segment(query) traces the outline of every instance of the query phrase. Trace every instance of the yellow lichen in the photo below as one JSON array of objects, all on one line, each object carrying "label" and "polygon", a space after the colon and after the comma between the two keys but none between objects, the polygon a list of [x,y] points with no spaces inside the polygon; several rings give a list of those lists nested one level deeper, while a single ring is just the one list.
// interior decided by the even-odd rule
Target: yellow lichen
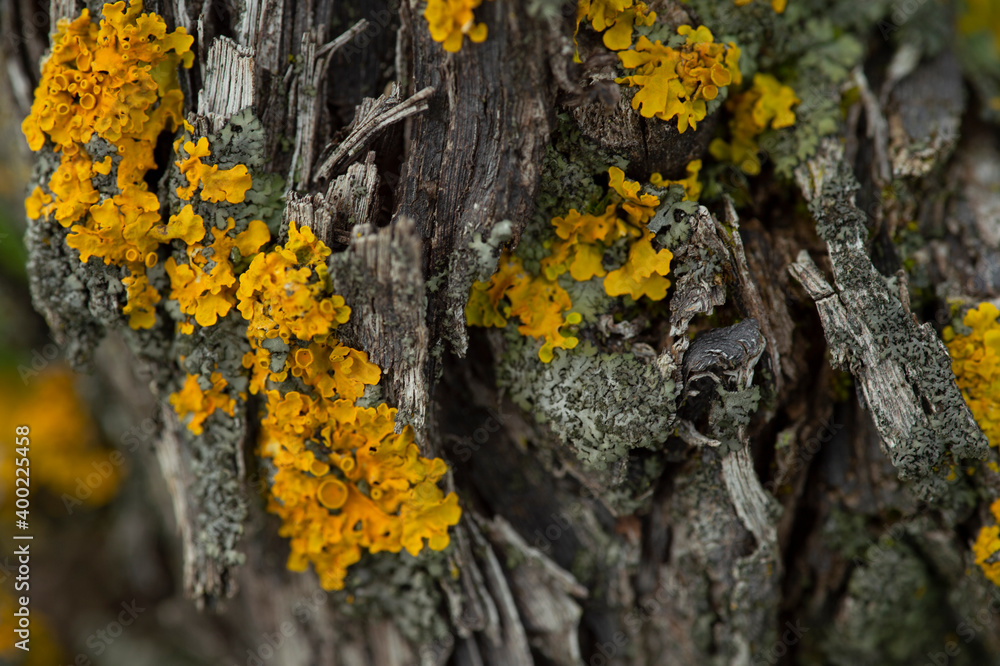
[{"label": "yellow lichen", "polygon": [[672,254],[667,248],[656,250],[652,247],[653,234],[647,231],[643,238],[631,245],[627,261],[622,267],[608,274],[604,282],[606,293],[612,296],[628,295],[637,300],[644,295],[654,301],[663,300],[671,282],[664,277],[669,273]]},{"label": "yellow lichen", "polygon": [[[200,216],[184,213],[191,209],[188,205],[178,215],[171,218],[163,237],[177,237],[187,240],[186,252],[189,263],[179,265],[173,256],[168,258],[164,266],[171,282],[171,298],[177,301],[181,312],[192,317],[199,326],[205,327],[214,325],[219,318],[227,315],[236,303],[236,277],[231,257],[235,248],[241,257],[254,255],[271,237],[265,224],[259,220],[252,220],[246,230],[234,236],[228,234],[236,227],[233,218],[228,218],[226,229],[211,228],[212,242],[206,245],[188,240],[197,236],[199,231],[204,238],[204,230]],[[190,333],[193,329],[191,322],[181,322],[181,332]]]},{"label": "yellow lichen", "polygon": [[289,242],[268,252],[257,255],[241,278],[237,296],[240,301],[239,309],[245,319],[249,320],[249,335],[252,341],[262,341],[267,338],[279,337],[287,343],[292,336],[304,340],[323,337],[338,325],[347,321],[351,310],[345,306],[342,296],[327,295],[326,260],[330,253],[329,247],[317,239],[308,227],[299,228],[293,222],[289,227]]},{"label": "yellow lichen", "polygon": [[[772,9],[777,13],[783,13],[787,5],[787,0],[770,0]],[[754,0],[735,0],[735,5],[741,7],[749,4]]]},{"label": "yellow lichen", "polygon": [[[538,355],[542,362],[551,362],[556,348],[573,349],[579,342],[567,328],[582,322],[581,314],[572,311],[571,297],[557,281],[567,271],[573,280],[585,281],[602,276],[605,292],[611,296],[629,295],[634,299],[645,297],[655,300],[663,299],[671,283],[665,277],[669,272],[672,255],[668,249],[653,249],[653,234],[645,227],[661,202],[656,195],[640,192],[640,183],[626,179],[623,170],[612,166],[608,171],[611,201],[601,214],[582,213],[572,208],[565,216],[552,218],[556,239],[545,244],[549,252],[540,262],[540,270],[537,276],[526,270],[519,258],[506,251],[501,255],[497,272],[486,282],[478,281],[473,284],[465,311],[467,324],[486,327],[505,327],[511,317],[519,317],[518,333],[544,340]],[[607,273],[604,265],[604,253],[622,239],[628,243],[628,257],[621,267]],[[694,183],[697,176],[700,163],[694,169]]]},{"label": "yellow lichen", "polygon": [[[448,470],[443,460],[422,458],[409,426],[396,433],[395,411],[384,404],[366,409],[355,404],[369,386],[377,384],[382,374],[364,352],[347,347],[334,338],[337,326],[347,322],[351,312],[341,297],[330,293],[326,278],[326,259],[331,252],[308,228],[289,223],[289,242],[255,258],[240,280],[238,309],[248,321],[247,335],[252,347],[242,361],[251,374],[250,391],[265,394],[267,415],[262,421],[260,451],[276,468],[268,508],[282,519],[281,535],[290,538],[289,569],[302,572],[311,562],[325,589],[342,589],[347,568],[360,559],[361,550],[420,553],[425,542],[435,551],[449,545],[448,527],[456,524],[461,513],[455,493],[444,494],[436,484]],[[274,370],[266,344],[277,338],[289,346],[280,369]],[[280,389],[286,381],[300,382],[305,391]]]},{"label": "yellow lichen", "polygon": [[[217,372],[213,372],[209,380],[201,382],[196,375],[188,374],[184,385],[179,391],[171,394],[169,401],[176,411],[179,417],[187,423],[187,427],[196,435],[202,434],[204,422],[216,409],[220,409],[230,415],[234,415],[236,403],[235,399],[227,394],[225,390],[228,384],[221,374]],[[202,388],[202,382],[206,387]]]},{"label": "yellow lichen", "polygon": [[544,275],[551,280],[568,271],[575,281],[585,281],[595,277],[603,277],[606,273],[603,267],[603,255],[606,248],[619,238],[627,233],[627,227],[617,218],[617,204],[611,202],[601,215],[582,214],[572,208],[564,217],[556,217],[551,220],[558,239],[550,246],[550,254],[542,260],[541,265]]},{"label": "yellow lichen", "polygon": [[[569,295],[557,282],[542,275],[534,276],[524,269],[521,260],[506,253],[501,256],[498,271],[489,282],[477,282],[473,285],[466,311],[466,319],[471,325],[492,326],[506,326],[508,317],[518,317],[521,323],[518,327],[519,333],[545,340],[539,351],[539,358],[544,362],[552,361],[555,348],[572,349],[579,343],[577,338],[564,332],[564,327],[580,323],[581,319],[579,313],[566,313],[572,305]],[[510,302],[506,305],[500,305],[505,298]]]},{"label": "yellow lichen", "polygon": [[[22,127],[32,149],[39,150],[48,142],[61,159],[50,181],[33,190],[24,207],[33,220],[45,216],[70,229],[67,241],[86,263],[92,256],[124,268],[127,302],[124,308],[132,328],[154,327],[159,296],[145,271],[160,262],[160,245],[173,245],[163,268],[171,283],[170,297],[187,320],[177,323],[181,334],[215,324],[236,306],[248,322],[249,351],[242,361],[250,376],[249,391],[266,397],[260,447],[277,468],[269,507],[283,518],[282,533],[293,540],[289,566],[299,570],[312,561],[326,589],[342,588],[346,567],[359,559],[361,549],[419,552],[426,542],[436,551],[448,546],[448,527],[457,523],[460,513],[455,493],[445,494],[435,485],[447,470],[444,460],[420,458],[410,427],[396,433],[395,411],[384,404],[364,410],[354,404],[382,375],[364,352],[342,345],[333,333],[351,314],[342,297],[329,292],[326,263],[331,251],[307,228],[290,223],[287,243],[261,254],[271,235],[263,221],[254,220],[238,234],[233,217],[222,227],[205,224],[203,203],[242,203],[253,182],[245,165],[224,169],[205,161],[213,154],[206,138],[191,139],[192,127],[181,118],[183,99],[175,70],[192,65],[191,39],[182,28],[168,34],[161,16],[142,14],[142,2],[104,6],[104,19],[95,26],[86,10],[74,21],[60,21],[30,116]],[[190,374],[169,401],[193,434],[201,436],[209,419],[219,410],[233,416],[238,395],[220,371],[206,378]],[[162,132],[186,129],[174,142],[175,164],[185,182],[175,193],[186,203],[162,222],[158,197],[147,189],[146,174],[156,167],[153,150]],[[481,42],[487,29],[472,22],[473,2],[449,2],[445,47],[457,51],[464,33]],[[95,134],[118,152],[95,161],[84,147]],[[235,265],[252,256],[248,269],[238,279]],[[286,356],[271,356],[274,345],[287,347]],[[112,180],[118,192],[103,191]]]},{"label": "yellow lichen", "polygon": [[[95,255],[109,264],[123,265],[129,270],[124,280],[129,300],[124,309],[133,328],[149,328],[155,324],[155,305],[161,298],[144,274],[159,243],[149,232],[159,221],[159,201],[144,182],[147,172],[157,166],[152,154],[161,131],[175,131],[181,124],[183,97],[177,79],[177,66],[191,67],[194,55],[190,48],[194,40],[181,27],[169,33],[161,16],[142,13],[142,0],[136,0],[127,7],[124,2],[104,5],[102,21],[95,25],[86,9],[75,20],[59,20],[50,57],[45,62],[30,114],[21,125],[31,150],[40,150],[48,139],[61,161],[48,184],[50,194],[37,187],[26,203],[27,213],[34,219],[52,214],[55,220],[71,230],[66,243],[79,251],[82,262]],[[109,142],[118,152],[117,167],[110,155],[95,162],[84,148],[94,134]],[[101,202],[91,178],[109,175],[115,167],[118,192]]]},{"label": "yellow lichen", "polygon": [[715,43],[711,31],[702,25],[696,29],[684,24],[678,28],[678,33],[686,38],[684,44],[676,49],[663,45],[660,41],[652,42],[644,36],[640,37],[634,47],[618,54],[623,66],[634,73],[615,80],[639,88],[632,100],[632,109],[638,109],[643,117],[670,120],[676,116],[678,129],[682,134],[689,127],[697,130],[697,123],[706,117],[707,103],[717,97],[720,87],[741,83],[741,77],[738,65],[740,50],[734,43],[725,44]]},{"label": "yellow lichen", "polygon": [[731,140],[730,144],[719,138],[714,139],[710,145],[709,151],[715,158],[738,165],[748,175],[760,174],[761,165],[758,157],[759,147],[755,138],[769,128],[778,129],[792,126],[796,119],[791,107],[800,102],[791,87],[783,85],[771,74],[754,74],[753,85],[747,90],[729,99],[725,106],[732,115],[729,125]]},{"label": "yellow lichen", "polygon": [[[980,566],[987,578],[1000,587],[1000,525],[993,525],[984,525],[981,529],[973,546],[973,553],[976,564]],[[995,521],[1000,524],[1000,499],[996,499],[991,505],[990,511]]]},{"label": "yellow lichen", "polygon": [[486,39],[488,30],[485,23],[475,23],[474,10],[481,5],[482,0],[428,0],[424,15],[427,21],[432,39],[443,44],[443,48],[449,52],[458,52],[461,48],[463,41],[463,36],[468,36],[473,43],[481,43]]},{"label": "yellow lichen", "polygon": [[201,199],[213,203],[224,201],[231,203],[239,203],[244,201],[246,191],[252,186],[252,180],[245,165],[238,165],[221,171],[217,165],[204,165],[200,158],[211,156],[207,138],[201,137],[197,142],[187,141],[183,143],[183,150],[189,156],[175,163],[188,182],[188,186],[176,188],[177,196],[183,200],[190,200],[197,188],[201,186]]},{"label": "yellow lichen", "polygon": [[52,197],[43,192],[41,188],[36,186],[26,201],[25,206],[27,216],[31,219],[37,219],[41,216],[42,212],[46,205],[52,202]]},{"label": "yellow lichen", "polygon": [[702,167],[702,159],[690,161],[686,167],[686,177],[680,180],[674,181],[664,179],[661,174],[657,173],[650,174],[650,183],[656,187],[666,188],[672,185],[678,185],[682,186],[685,192],[683,200],[690,201],[697,201],[700,197],[702,186],[698,179],[699,173]]},{"label": "yellow lichen", "polygon": [[127,301],[122,313],[129,316],[130,327],[137,329],[149,329],[155,324],[155,306],[161,299],[159,292],[149,284],[147,276],[143,273],[129,275],[121,280],[127,289]]},{"label": "yellow lichen", "polygon": [[990,303],[983,303],[977,308],[971,309],[964,315],[963,324],[972,330],[966,335],[956,333],[952,327],[946,327],[943,334],[952,362],[952,368],[958,385],[973,416],[992,446],[1000,446],[1000,325],[997,321],[1000,311]]},{"label": "yellow lichen", "polygon": [[47,137],[64,153],[71,154],[81,149],[95,132],[118,146],[124,146],[121,140],[155,141],[161,129],[169,124],[177,127],[181,113],[182,95],[177,85],[176,70],[178,66],[190,67],[194,57],[191,47],[193,40],[182,27],[168,34],[161,16],[142,13],[142,0],[135,0],[125,11],[125,2],[104,5],[100,26],[93,23],[86,8],[75,20],[61,19],[57,24],[52,51],[42,70],[42,78],[30,114],[22,126],[31,148],[39,151]]},{"label": "yellow lichen", "polygon": [[595,31],[604,33],[602,39],[607,48],[617,51],[626,49],[632,44],[633,27],[648,26],[653,24],[656,18],[656,12],[650,12],[646,3],[630,0],[578,0],[577,11],[577,32],[582,21],[587,19]]},{"label": "yellow lichen", "polygon": [[991,35],[995,53],[1000,51],[1000,5],[994,0],[965,0],[961,3],[962,9],[958,14],[958,30],[965,35],[971,35],[985,31]]}]

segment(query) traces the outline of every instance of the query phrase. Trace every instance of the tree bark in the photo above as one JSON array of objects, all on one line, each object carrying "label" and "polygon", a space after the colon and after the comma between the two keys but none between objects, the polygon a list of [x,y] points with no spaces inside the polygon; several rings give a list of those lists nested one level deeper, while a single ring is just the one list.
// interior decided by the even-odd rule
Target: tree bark
[{"label": "tree bark", "polygon": [[[449,55],[429,36],[421,2],[332,3],[273,0],[161,0],[145,5],[195,36],[196,65],[182,73],[188,119],[202,136],[260,124],[259,171],[283,177],[282,234],[291,221],[311,227],[332,249],[330,282],[353,311],[337,335],[383,369],[382,396],[414,430],[423,455],[445,457],[464,512],[445,553],[365,555],[351,570],[344,592],[323,592],[313,574],[286,571],[287,545],[265,509],[266,471],[254,454],[259,405],[252,400],[233,419],[231,440],[193,444],[162,391],[167,379],[183,372],[151,338],[136,335],[105,314],[121,312],[102,267],[80,264],[51,224],[28,223],[33,301],[76,366],[89,366],[112,397],[100,409],[157,418],[155,442],[136,462],[157,484],[152,492],[172,554],[182,563],[179,587],[202,608],[226,659],[247,664],[280,631],[274,664],[358,666],[588,664],[922,663],[956,645],[951,664],[1000,663],[1000,616],[989,603],[1000,594],[973,562],[969,544],[1000,491],[1000,475],[980,460],[998,460],[962,399],[939,331],[954,318],[947,299],[990,300],[1000,295],[996,128],[973,113],[952,41],[934,48],[905,30],[895,42],[880,39],[877,24],[895,11],[888,3],[802,1],[865,47],[842,81],[819,79],[803,103],[848,109],[784,175],[779,160],[751,180],[734,168],[709,177],[732,187],[661,219],[675,239],[669,305],[637,318],[609,318],[579,334],[600,351],[592,357],[562,355],[547,366],[511,331],[467,327],[464,309],[472,283],[493,274],[501,248],[533,242],[532,221],[566,213],[571,179],[552,165],[629,162],[628,175],[645,183],[654,170],[677,178],[725,122],[721,109],[687,137],[639,116],[585,28],[574,45],[575,4],[544,0],[490,0],[475,10],[489,37]],[[702,21],[720,35],[740,10],[761,17],[761,37],[743,55],[761,67],[788,43],[767,44],[772,9],[760,0],[743,9],[704,0],[692,4],[651,2],[664,22]],[[45,27],[6,47],[12,99],[26,115],[47,43]],[[78,14],[81,3],[2,0],[5,29],[40,11],[55,19]],[[87,302],[76,306],[51,288],[72,278],[86,284]],[[226,340],[205,335],[198,349],[219,350]],[[864,17],[843,17],[865,3]]]}]

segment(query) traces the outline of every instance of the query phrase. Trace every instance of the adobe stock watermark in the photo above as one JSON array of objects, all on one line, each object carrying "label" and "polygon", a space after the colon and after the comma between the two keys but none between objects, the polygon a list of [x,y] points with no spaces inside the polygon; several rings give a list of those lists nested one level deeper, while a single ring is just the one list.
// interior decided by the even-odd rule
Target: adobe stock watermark
[{"label": "adobe stock watermark", "polygon": [[63,493],[61,499],[68,514],[72,515],[77,507],[83,505],[97,490],[101,486],[113,477],[117,477],[126,460],[123,450],[133,454],[140,445],[151,443],[159,429],[156,421],[151,418],[146,418],[140,424],[129,429],[120,438],[120,447],[110,452],[105,460],[91,462],[92,469],[84,476],[77,477],[73,493]]},{"label": "adobe stock watermark", "polygon": [[465,436],[458,439],[453,451],[455,456],[463,462],[468,462],[474,453],[478,451],[490,438],[492,434],[497,432],[504,425],[504,416],[488,407],[486,411],[491,415],[480,426],[473,431],[471,436]]},{"label": "adobe stock watermark", "polygon": [[882,19],[878,22],[877,26],[882,36],[883,40],[888,41],[890,35],[898,30],[913,17],[913,15],[929,0],[897,0],[892,6],[891,10],[888,17]]},{"label": "adobe stock watermark", "polygon": [[[299,625],[307,624],[319,608],[326,604],[329,594],[325,591],[319,588],[312,595],[295,603],[292,608],[292,616],[296,622],[285,620],[272,632],[263,632],[261,636],[263,640],[255,646],[246,650],[247,657],[244,663],[248,666],[262,666],[275,657],[286,644],[288,640],[295,636],[299,630]],[[239,666],[237,663],[231,666]]]},{"label": "adobe stock watermark", "polygon": [[367,25],[344,46],[338,50],[337,55],[342,56],[347,64],[351,64],[354,57],[362,54],[367,47],[391,25],[394,16],[398,15],[400,7],[400,0],[390,0],[385,7],[373,12],[371,16],[366,17]]},{"label": "adobe stock watermark", "polygon": [[[623,620],[624,628],[634,635],[651,618],[659,614],[668,601],[667,587],[660,585],[653,596],[642,601],[627,614]],[[762,653],[758,653],[758,658],[754,665],[774,664],[787,652],[789,647],[795,645],[809,629],[796,621],[794,625],[790,622],[786,622],[784,632],[775,643]],[[609,639],[596,645],[597,654],[593,654],[587,662],[588,666],[609,666],[617,655],[624,656],[631,637],[623,631],[617,631]]]},{"label": "adobe stock watermark", "polygon": [[758,652],[754,662],[754,666],[772,666],[788,653],[789,648],[797,644],[805,633],[809,631],[809,628],[802,626],[800,620],[795,620],[795,623],[789,622],[785,623],[783,632],[775,642],[765,650]]},{"label": "adobe stock watermark", "polygon": [[[772,156],[777,149],[782,138],[779,133],[771,132],[766,134],[759,139],[757,153],[740,164],[726,163],[719,177],[719,182],[725,190],[729,193],[745,189],[745,179],[754,172],[760,173],[765,165],[773,161]],[[795,84],[794,92],[800,101],[792,110],[798,115],[803,114],[819,106],[823,103],[831,101],[831,88],[812,81],[800,81]]]},{"label": "adobe stock watermark", "polygon": [[574,502],[568,509],[549,513],[549,524],[542,530],[536,529],[532,536],[531,545],[538,550],[547,554],[551,549],[554,543],[560,539],[565,534],[572,531],[572,526],[575,520],[585,512],[585,501],[593,499],[600,501],[600,497],[590,487],[582,485],[578,496],[579,501]]},{"label": "adobe stock watermark", "polygon": [[947,666],[952,663],[952,659],[960,655],[964,646],[976,639],[978,634],[995,632],[996,615],[1000,614],[1000,590],[993,587],[990,592],[990,598],[986,605],[977,611],[973,617],[963,616],[961,622],[955,627],[955,634],[962,639],[962,645],[956,640],[945,640],[942,651],[932,651],[927,653],[928,661],[921,666]]},{"label": "adobe stock watermark", "polygon": [[[116,618],[100,629],[90,634],[85,641],[85,645],[89,648],[94,657],[99,657],[104,654],[113,643],[124,634],[125,629],[133,625],[145,608],[138,606],[137,601],[134,599],[129,602],[121,602],[121,609]],[[95,666],[96,662],[92,659],[88,653],[81,652],[66,666]]]},{"label": "adobe stock watermark", "polygon": [[14,577],[17,571],[17,564],[11,562],[9,557],[4,557],[2,562],[0,562],[0,584],[5,583],[10,578]]},{"label": "adobe stock watermark", "polygon": [[43,44],[47,44],[52,26],[47,10],[37,9],[28,16],[19,16],[19,25],[17,29],[11,29],[6,25],[2,35],[3,45],[7,53],[14,53],[24,44],[30,41],[38,41]]},{"label": "adobe stock watermark", "polygon": [[[85,475],[77,477],[73,493],[63,493],[61,499],[68,514],[72,515],[78,506],[82,506],[98,489],[102,485],[118,475],[126,463],[127,457],[123,452],[133,455],[140,446],[151,445],[159,435],[160,426],[154,418],[146,418],[139,424],[126,431],[119,439],[119,447],[109,453],[106,459],[92,462],[90,471]],[[246,478],[234,495],[239,499],[246,502],[264,493],[269,488],[269,480],[266,473],[255,471]],[[3,568],[0,564],[0,582],[3,582]]]},{"label": "adobe stock watermark", "polygon": [[863,566],[876,563],[890,553],[896,543],[900,542],[907,532],[907,528],[911,521],[908,519],[898,521],[885,530],[874,540],[870,538],[862,553],[863,557],[855,556],[852,562],[857,566]]},{"label": "adobe stock watermark", "polygon": [[50,332],[49,337],[50,342],[40,348],[36,347],[32,349],[31,356],[30,366],[23,364],[18,364],[17,371],[25,386],[27,386],[31,378],[36,377],[50,365],[62,356],[62,347],[54,341]]}]

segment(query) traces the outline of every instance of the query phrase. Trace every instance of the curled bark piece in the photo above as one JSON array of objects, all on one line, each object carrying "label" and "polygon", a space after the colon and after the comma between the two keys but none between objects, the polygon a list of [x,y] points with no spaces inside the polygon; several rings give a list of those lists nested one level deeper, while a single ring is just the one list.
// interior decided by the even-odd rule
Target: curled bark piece
[{"label": "curled bark piece", "polygon": [[381,96],[376,100],[365,98],[357,110],[350,134],[336,146],[327,146],[332,152],[325,158],[315,174],[315,179],[323,179],[336,172],[352,159],[380,133],[388,127],[428,108],[428,100],[434,92],[434,87],[425,87],[406,100],[401,102],[399,84],[393,83],[390,92]]},{"label": "curled bark piece", "polygon": [[699,207],[696,213],[688,218],[691,229],[689,240],[675,251],[673,263],[678,266],[687,264],[695,269],[686,272],[677,279],[674,293],[670,302],[671,318],[670,334],[674,339],[671,352],[676,363],[680,366],[690,343],[687,333],[691,320],[699,314],[710,313],[715,307],[726,303],[726,290],[721,280],[722,262],[728,261],[728,253],[724,244],[719,238],[714,219],[706,207]]}]

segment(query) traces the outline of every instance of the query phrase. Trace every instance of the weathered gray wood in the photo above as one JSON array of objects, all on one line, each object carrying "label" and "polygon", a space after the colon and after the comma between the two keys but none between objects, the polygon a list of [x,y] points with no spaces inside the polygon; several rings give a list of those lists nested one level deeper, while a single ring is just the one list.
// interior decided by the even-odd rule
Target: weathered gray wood
[{"label": "weathered gray wood", "polygon": [[941,490],[940,463],[948,452],[958,458],[983,458],[987,453],[987,442],[972,417],[952,377],[950,356],[931,326],[918,324],[872,265],[863,247],[864,215],[852,204],[856,182],[843,166],[841,148],[833,141],[824,141],[818,156],[797,171],[797,180],[818,222],[819,234],[828,244],[837,290],[828,284],[804,250],[791,269],[817,303],[835,366],[849,368],[859,382],[861,392],[890,457],[903,476],[917,480],[929,497]]},{"label": "weathered gray wood", "polygon": [[[470,284],[482,273],[482,238],[518,240],[534,211],[556,112],[574,120],[587,142],[631,158],[630,175],[677,177],[688,160],[701,155],[724,111],[681,137],[670,124],[639,118],[614,79],[614,55],[593,58],[595,35],[580,31],[582,65],[573,64],[574,6],[512,0],[484,1],[475,14],[490,27],[488,40],[449,55],[428,36],[422,2],[356,4],[247,0],[235,3],[175,1],[147,5],[196,36],[197,66],[181,74],[197,132],[218,132],[232,115],[250,108],[264,124],[266,171],[286,177],[282,236],[291,220],[311,228],[335,250],[328,267],[331,285],[353,310],[338,335],[383,368],[382,399],[399,409],[399,424],[413,425],[422,454],[446,457],[452,469],[443,485],[460,493],[464,515],[445,554],[365,556],[341,593],[322,593],[313,575],[285,571],[287,544],[261,502],[269,470],[252,453],[256,405],[253,401],[232,420],[230,448],[193,447],[165,399],[168,383],[183,375],[168,353],[169,336],[127,340],[152,370],[149,395],[122,381],[117,404],[157,403],[163,427],[154,450],[166,488],[161,509],[176,520],[170,539],[187,595],[214,612],[220,641],[255,649],[286,622],[295,628],[275,664],[369,666],[579,664],[752,664],[768,662],[788,623],[806,618],[811,631],[799,653],[837,664],[878,663],[874,624],[916,616],[943,636],[988,600],[968,555],[968,535],[990,518],[967,498],[1000,493],[1000,474],[985,469],[944,487],[949,466],[986,453],[985,442],[951,379],[947,354],[910,291],[896,257],[874,257],[915,219],[927,235],[912,259],[939,301],[1000,296],[996,132],[969,118],[959,64],[947,50],[933,56],[905,43],[854,70],[850,84],[860,96],[841,131],[795,174],[810,214],[795,209],[787,187],[764,170],[737,214],[732,200],[697,207],[678,224],[691,231],[673,247],[670,302],[655,322],[622,307],[581,333],[601,353],[630,352],[635,373],[651,370],[659,387],[676,382],[663,432],[600,471],[579,460],[579,447],[542,418],[517,408],[494,380],[509,348],[500,332],[469,337],[463,315]],[[27,234],[34,301],[75,363],[84,364],[106,332],[122,329],[119,277],[101,265],[81,265],[64,246],[64,230],[33,225]],[[13,98],[26,113],[45,35],[25,37],[17,58],[6,60]],[[829,540],[888,528],[896,545],[878,562]],[[125,342],[95,365],[100,373],[124,373]],[[657,3],[672,24],[697,19],[682,5]],[[21,0],[0,0],[5,27],[31,4]],[[869,224],[854,198],[859,179],[872,204]],[[76,14],[76,2],[51,0],[50,16]],[[832,398],[851,376],[861,402]],[[985,633],[965,655],[996,646],[998,633]],[[374,55],[360,43],[370,38],[396,47]],[[916,590],[929,591],[933,613],[917,607]],[[951,324],[953,312],[942,306],[933,323]],[[729,10],[770,12],[766,2]],[[606,389],[566,373],[590,392]],[[651,402],[644,384],[634,402]]]}]

